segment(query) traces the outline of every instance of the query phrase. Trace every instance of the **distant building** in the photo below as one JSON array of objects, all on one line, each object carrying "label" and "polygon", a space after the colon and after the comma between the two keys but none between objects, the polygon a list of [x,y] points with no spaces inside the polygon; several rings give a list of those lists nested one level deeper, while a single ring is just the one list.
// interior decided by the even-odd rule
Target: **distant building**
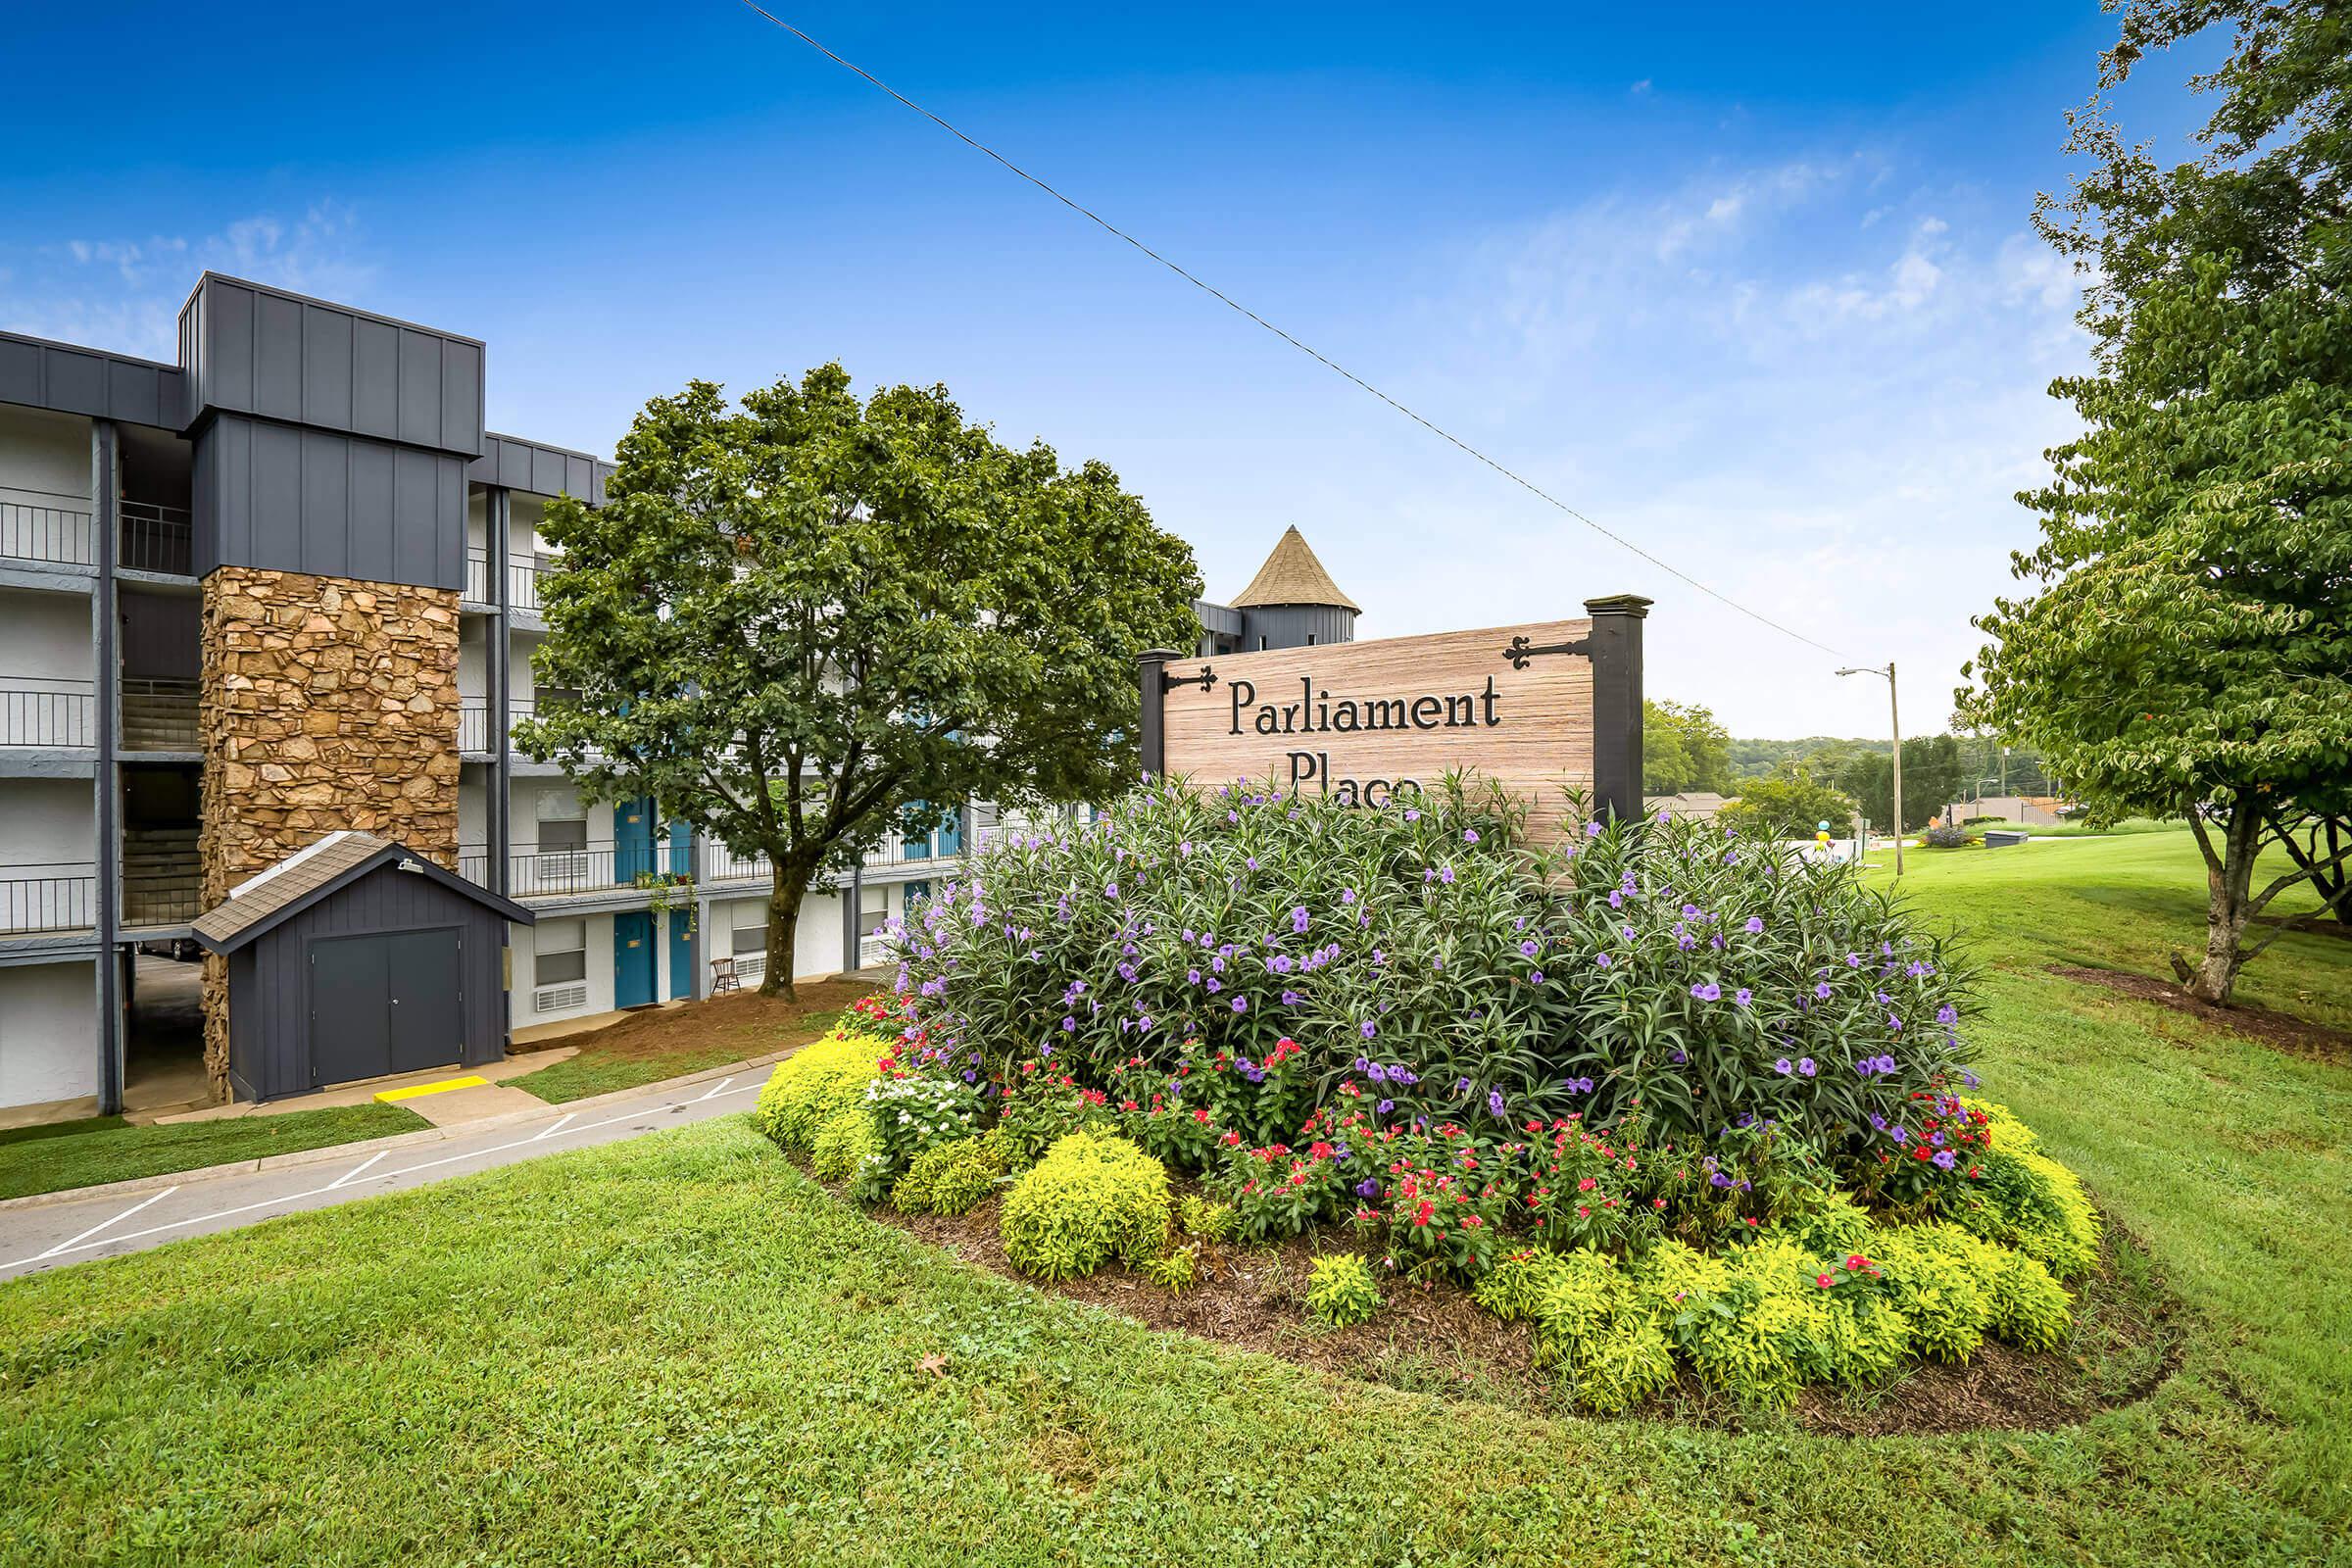
[{"label": "distant building", "polygon": [[1339,589],[1295,525],[1288,528],[1249,585],[1229,605],[1198,600],[1195,606],[1204,632],[1198,652],[1201,657],[1351,642],[1359,607]]},{"label": "distant building", "polygon": [[1712,818],[1727,803],[1727,798],[1715,792],[1693,791],[1671,795],[1647,797],[1645,807],[1652,814],[1662,810],[1677,818],[1701,819]]}]

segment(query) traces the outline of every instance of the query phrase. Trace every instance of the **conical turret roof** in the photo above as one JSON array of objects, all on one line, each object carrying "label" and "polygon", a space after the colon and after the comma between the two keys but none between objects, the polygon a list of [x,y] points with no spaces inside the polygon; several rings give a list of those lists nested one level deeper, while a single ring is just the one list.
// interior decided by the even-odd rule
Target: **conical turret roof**
[{"label": "conical turret roof", "polygon": [[1230,602],[1234,608],[1307,606],[1343,608],[1360,612],[1360,608],[1336,586],[1329,574],[1294,524],[1286,531],[1249,585]]}]

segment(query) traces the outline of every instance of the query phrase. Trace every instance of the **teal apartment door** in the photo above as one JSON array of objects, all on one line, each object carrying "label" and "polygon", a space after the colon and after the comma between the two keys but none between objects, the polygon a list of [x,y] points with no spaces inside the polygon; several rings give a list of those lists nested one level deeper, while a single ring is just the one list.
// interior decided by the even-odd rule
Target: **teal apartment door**
[{"label": "teal apartment door", "polygon": [[652,914],[647,911],[627,911],[613,915],[614,978],[614,1007],[621,1008],[649,1005],[657,1000],[655,948]]},{"label": "teal apartment door", "polygon": [[614,884],[622,886],[634,885],[640,876],[650,875],[656,870],[654,815],[651,800],[641,799],[620,803],[614,809]]},{"label": "teal apartment door", "polygon": [[687,910],[673,909],[667,913],[668,930],[669,997],[674,1000],[692,999],[695,984],[694,956],[690,915]]}]

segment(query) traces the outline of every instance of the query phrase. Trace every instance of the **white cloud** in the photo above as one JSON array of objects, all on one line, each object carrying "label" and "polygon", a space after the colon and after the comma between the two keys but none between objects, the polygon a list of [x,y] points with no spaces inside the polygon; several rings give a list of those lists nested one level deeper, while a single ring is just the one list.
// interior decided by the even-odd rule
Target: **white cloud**
[{"label": "white cloud", "polygon": [[363,257],[357,214],[344,205],[323,200],[291,220],[275,214],[253,214],[203,235],[155,234],[139,238],[78,236],[25,248],[24,264],[0,310],[0,324],[11,330],[153,358],[170,359],[175,355],[177,312],[201,270],[214,270],[345,302],[364,296],[373,283],[376,269]]}]

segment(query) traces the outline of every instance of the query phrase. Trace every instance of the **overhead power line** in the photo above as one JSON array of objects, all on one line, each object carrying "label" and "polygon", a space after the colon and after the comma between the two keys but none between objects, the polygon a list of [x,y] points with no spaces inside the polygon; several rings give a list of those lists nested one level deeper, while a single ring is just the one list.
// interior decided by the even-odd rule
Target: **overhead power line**
[{"label": "overhead power line", "polygon": [[1817,650],[1841,658],[1845,654],[1741,604],[1605,526],[1333,360],[966,132],[800,28],[752,0],[742,0],[749,9],[1067,208],[1498,474],[1620,547],[1730,608],[1782,634]]}]

